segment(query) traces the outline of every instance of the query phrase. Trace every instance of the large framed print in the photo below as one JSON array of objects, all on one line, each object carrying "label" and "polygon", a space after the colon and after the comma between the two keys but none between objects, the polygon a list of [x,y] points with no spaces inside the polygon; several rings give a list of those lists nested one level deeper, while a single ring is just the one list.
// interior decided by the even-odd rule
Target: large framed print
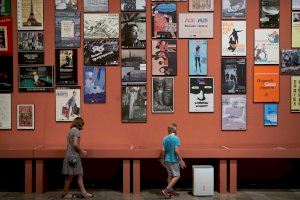
[{"label": "large framed print", "polygon": [[78,7],[78,3],[77,0],[55,0],[55,9],[58,11],[76,11]]},{"label": "large framed print", "polygon": [[147,97],[146,90],[146,86],[122,86],[122,122],[144,122],[144,124],[147,120],[147,105],[146,101]]},{"label": "large framed print", "polygon": [[81,95],[80,94],[81,90],[79,86],[75,86],[59,87],[61,86],[57,87],[56,88],[55,92],[56,96],[56,121],[73,121],[76,117],[80,117],[81,115],[81,98],[80,100]]},{"label": "large framed print", "polygon": [[208,12],[204,13],[179,13],[179,38],[213,38],[214,34],[213,33],[213,13],[211,12]]},{"label": "large framed print", "polygon": [[246,95],[222,95],[222,130],[232,130],[241,131],[246,130],[246,102]]},{"label": "large framed print", "polygon": [[122,65],[122,85],[146,85],[147,76],[146,57],[146,50],[122,50],[122,57],[121,61]]},{"label": "large framed print", "polygon": [[300,112],[300,76],[291,76],[291,112]]},{"label": "large framed print", "polygon": [[108,12],[109,2],[109,0],[84,0],[84,12]]},{"label": "large framed print", "polygon": [[19,69],[19,92],[50,92],[54,91],[53,85],[54,81],[54,77],[53,66],[20,66]]},{"label": "large framed print", "polygon": [[134,11],[138,11],[138,12],[142,11],[146,11],[146,0],[121,0],[121,11],[127,11],[125,12]]},{"label": "large framed print", "polygon": [[279,102],[279,66],[263,66],[265,67],[259,66],[254,66],[254,102]]},{"label": "large framed print", "polygon": [[222,0],[222,19],[246,19],[246,14],[247,0]]},{"label": "large framed print", "polygon": [[300,10],[300,0],[292,0],[292,10]]},{"label": "large framed print", "polygon": [[212,77],[189,77],[189,112],[214,112],[214,78]]},{"label": "large framed print", "polygon": [[87,103],[105,103],[106,101],[106,69],[105,67],[93,66],[85,66],[84,69],[84,102]]},{"label": "large framed print", "polygon": [[81,42],[80,37],[80,12],[56,12],[55,15],[55,42],[56,48],[75,48],[80,47]]},{"label": "large framed print", "polygon": [[156,40],[152,40],[152,75],[158,75],[165,76],[163,75],[170,76],[176,76],[177,74],[177,44],[176,40],[172,40],[154,39]]},{"label": "large framed print", "polygon": [[32,104],[17,104],[17,129],[26,129],[26,130],[30,129],[34,129],[35,127],[35,114],[34,105]]},{"label": "large framed print", "polygon": [[0,94],[0,130],[7,129],[12,129],[11,120],[11,115],[12,110],[11,107],[12,103],[11,102],[11,94]]},{"label": "large framed print", "polygon": [[13,56],[0,56],[1,63],[0,66],[0,93],[14,92],[13,91]]},{"label": "large framed print", "polygon": [[189,40],[189,75],[207,75],[207,40]]},{"label": "large framed print", "polygon": [[19,31],[18,34],[18,63],[22,65],[31,64],[44,64],[44,32],[42,31]]},{"label": "large framed print", "polygon": [[96,40],[84,40],[84,65],[88,66],[92,65],[93,66],[104,66],[102,65],[108,66],[106,65],[112,66],[119,65],[119,40],[117,39],[100,39]]},{"label": "large framed print", "polygon": [[8,16],[11,15],[11,4],[10,0],[0,0],[0,16],[4,15]]},{"label": "large framed print", "polygon": [[189,0],[189,11],[194,11],[198,12],[199,11],[213,11],[214,9],[214,0]]},{"label": "large framed print", "polygon": [[78,83],[77,73],[78,69],[77,64],[77,50],[75,49],[57,49],[55,50],[56,64],[56,85],[77,85]]},{"label": "large framed print", "polygon": [[43,10],[43,0],[17,0],[17,4],[18,30],[43,30],[44,23],[43,20],[44,11]]},{"label": "large framed print", "polygon": [[299,38],[300,32],[300,12],[292,12],[292,48],[300,48],[300,36]]},{"label": "large framed print", "polygon": [[288,49],[284,50],[281,50],[281,74],[286,75],[300,75],[300,49]]},{"label": "large framed print", "polygon": [[264,104],[264,125],[267,126],[277,126],[278,124],[278,104],[274,103],[266,103],[268,104]]},{"label": "large framed print", "polygon": [[279,29],[255,29],[255,34],[254,38],[255,42],[254,47],[254,63],[257,64],[279,64]]},{"label": "large framed print", "polygon": [[247,33],[246,26],[246,21],[222,21],[222,56],[246,56],[246,49],[247,51],[246,45],[247,41],[246,34]]},{"label": "large framed print", "polygon": [[115,14],[109,13],[111,14],[97,13],[98,14],[92,13],[85,13],[84,16],[84,39],[102,39],[119,38],[119,14]]},{"label": "large framed print", "polygon": [[152,3],[152,37],[155,38],[176,38],[177,32],[177,16],[176,12],[177,10],[176,3]]},{"label": "large framed print", "polygon": [[0,55],[12,55],[13,53],[13,49],[12,32],[12,18],[10,17],[0,17]]},{"label": "large framed print", "polygon": [[122,13],[121,23],[122,31],[121,29],[121,34],[122,48],[146,48],[146,13]]},{"label": "large framed print", "polygon": [[260,28],[279,28],[279,20],[280,4],[280,0],[260,0],[260,18],[259,22],[260,24]]},{"label": "large framed print", "polygon": [[237,57],[227,58],[223,57],[221,62],[222,72],[221,78],[222,82],[222,94],[245,94],[246,92],[246,78],[247,80],[246,71],[246,58],[244,57]]},{"label": "large framed print", "polygon": [[174,111],[174,77],[152,77],[152,112],[155,113],[173,113]]}]

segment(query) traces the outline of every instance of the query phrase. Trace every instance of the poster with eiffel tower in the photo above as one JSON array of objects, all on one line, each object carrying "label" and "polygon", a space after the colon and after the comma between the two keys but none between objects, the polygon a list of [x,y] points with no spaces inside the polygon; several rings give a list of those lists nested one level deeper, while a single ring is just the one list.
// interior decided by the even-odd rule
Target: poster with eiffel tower
[{"label": "poster with eiffel tower", "polygon": [[18,12],[18,30],[43,30],[43,0],[18,0],[17,8]]}]

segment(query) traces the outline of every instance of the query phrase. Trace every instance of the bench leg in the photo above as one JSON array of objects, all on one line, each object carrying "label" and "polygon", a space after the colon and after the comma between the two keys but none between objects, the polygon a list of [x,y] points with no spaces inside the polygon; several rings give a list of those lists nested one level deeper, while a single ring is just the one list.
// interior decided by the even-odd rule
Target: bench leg
[{"label": "bench leg", "polygon": [[230,173],[229,188],[229,192],[232,193],[236,193],[237,191],[237,160],[230,160]]},{"label": "bench leg", "polygon": [[25,193],[27,194],[31,194],[32,192],[32,160],[30,159],[26,159],[25,162]]},{"label": "bench leg", "polygon": [[126,194],[130,193],[130,160],[123,160],[123,193],[128,193]]},{"label": "bench leg", "polygon": [[219,192],[222,193],[226,193],[227,191],[227,160],[221,159],[219,161]]},{"label": "bench leg", "polygon": [[134,160],[133,163],[133,193],[135,194],[139,194],[140,192],[140,160]]},{"label": "bench leg", "polygon": [[44,180],[45,182],[44,178],[45,174],[44,173],[44,160],[36,160],[36,193],[38,193],[39,194],[44,192]]}]

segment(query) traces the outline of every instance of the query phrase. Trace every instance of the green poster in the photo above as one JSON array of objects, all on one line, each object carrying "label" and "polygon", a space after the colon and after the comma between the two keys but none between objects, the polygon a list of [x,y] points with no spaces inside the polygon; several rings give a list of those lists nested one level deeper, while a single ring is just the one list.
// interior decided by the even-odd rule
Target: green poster
[{"label": "green poster", "polygon": [[10,0],[0,0],[0,15],[11,15],[11,9]]}]

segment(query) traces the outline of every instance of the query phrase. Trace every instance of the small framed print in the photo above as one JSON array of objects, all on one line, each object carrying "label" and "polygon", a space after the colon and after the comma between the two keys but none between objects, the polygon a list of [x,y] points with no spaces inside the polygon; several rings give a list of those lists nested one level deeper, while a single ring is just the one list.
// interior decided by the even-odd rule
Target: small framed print
[{"label": "small framed print", "polygon": [[34,112],[34,105],[32,104],[18,104],[17,107],[17,129],[34,129],[34,117],[35,119]]},{"label": "small framed print", "polygon": [[13,47],[12,30],[12,18],[10,17],[1,17],[0,20],[0,55],[12,55],[13,53]]},{"label": "small framed print", "polygon": [[213,11],[214,9],[214,0],[189,0],[189,11],[194,11],[198,12],[199,11]]},{"label": "small framed print", "polygon": [[222,19],[246,19],[246,0],[222,0]]},{"label": "small framed print", "polygon": [[300,0],[292,0],[292,10],[295,11],[299,11],[300,9]]},{"label": "small framed print", "polygon": [[174,77],[152,77],[152,112],[155,113],[173,113],[174,111]]},{"label": "small framed print", "polygon": [[146,11],[146,0],[121,0],[121,11],[129,12],[130,11],[136,11],[140,12],[142,11]]},{"label": "small framed print", "polygon": [[10,1],[12,0],[0,0],[0,16],[5,15],[3,16],[7,16],[11,15],[11,3]]},{"label": "small framed print", "polygon": [[77,50],[75,49],[56,49],[56,84],[59,85],[75,85],[78,83],[77,80]]},{"label": "small framed print", "polygon": [[[84,12],[108,12],[109,6],[109,0],[84,0]],[[127,1],[129,0],[125,0]]]},{"label": "small framed print", "polygon": [[55,9],[58,11],[76,11],[78,7],[78,3],[77,0],[55,0]]},{"label": "small framed print", "polygon": [[0,130],[6,129],[10,129],[12,128],[11,123],[11,94],[0,94]]},{"label": "small framed print", "polygon": [[291,103],[291,112],[295,112],[300,113],[300,76],[291,76],[291,97],[290,95]]},{"label": "small framed print", "polygon": [[87,103],[105,103],[106,101],[106,69],[105,67],[93,66],[85,66],[84,69],[84,102]]},{"label": "small framed print", "polygon": [[267,126],[277,126],[278,124],[278,104],[274,103],[268,103],[264,104],[264,125]]},{"label": "small framed print", "polygon": [[207,40],[189,40],[189,75],[207,75]]}]

